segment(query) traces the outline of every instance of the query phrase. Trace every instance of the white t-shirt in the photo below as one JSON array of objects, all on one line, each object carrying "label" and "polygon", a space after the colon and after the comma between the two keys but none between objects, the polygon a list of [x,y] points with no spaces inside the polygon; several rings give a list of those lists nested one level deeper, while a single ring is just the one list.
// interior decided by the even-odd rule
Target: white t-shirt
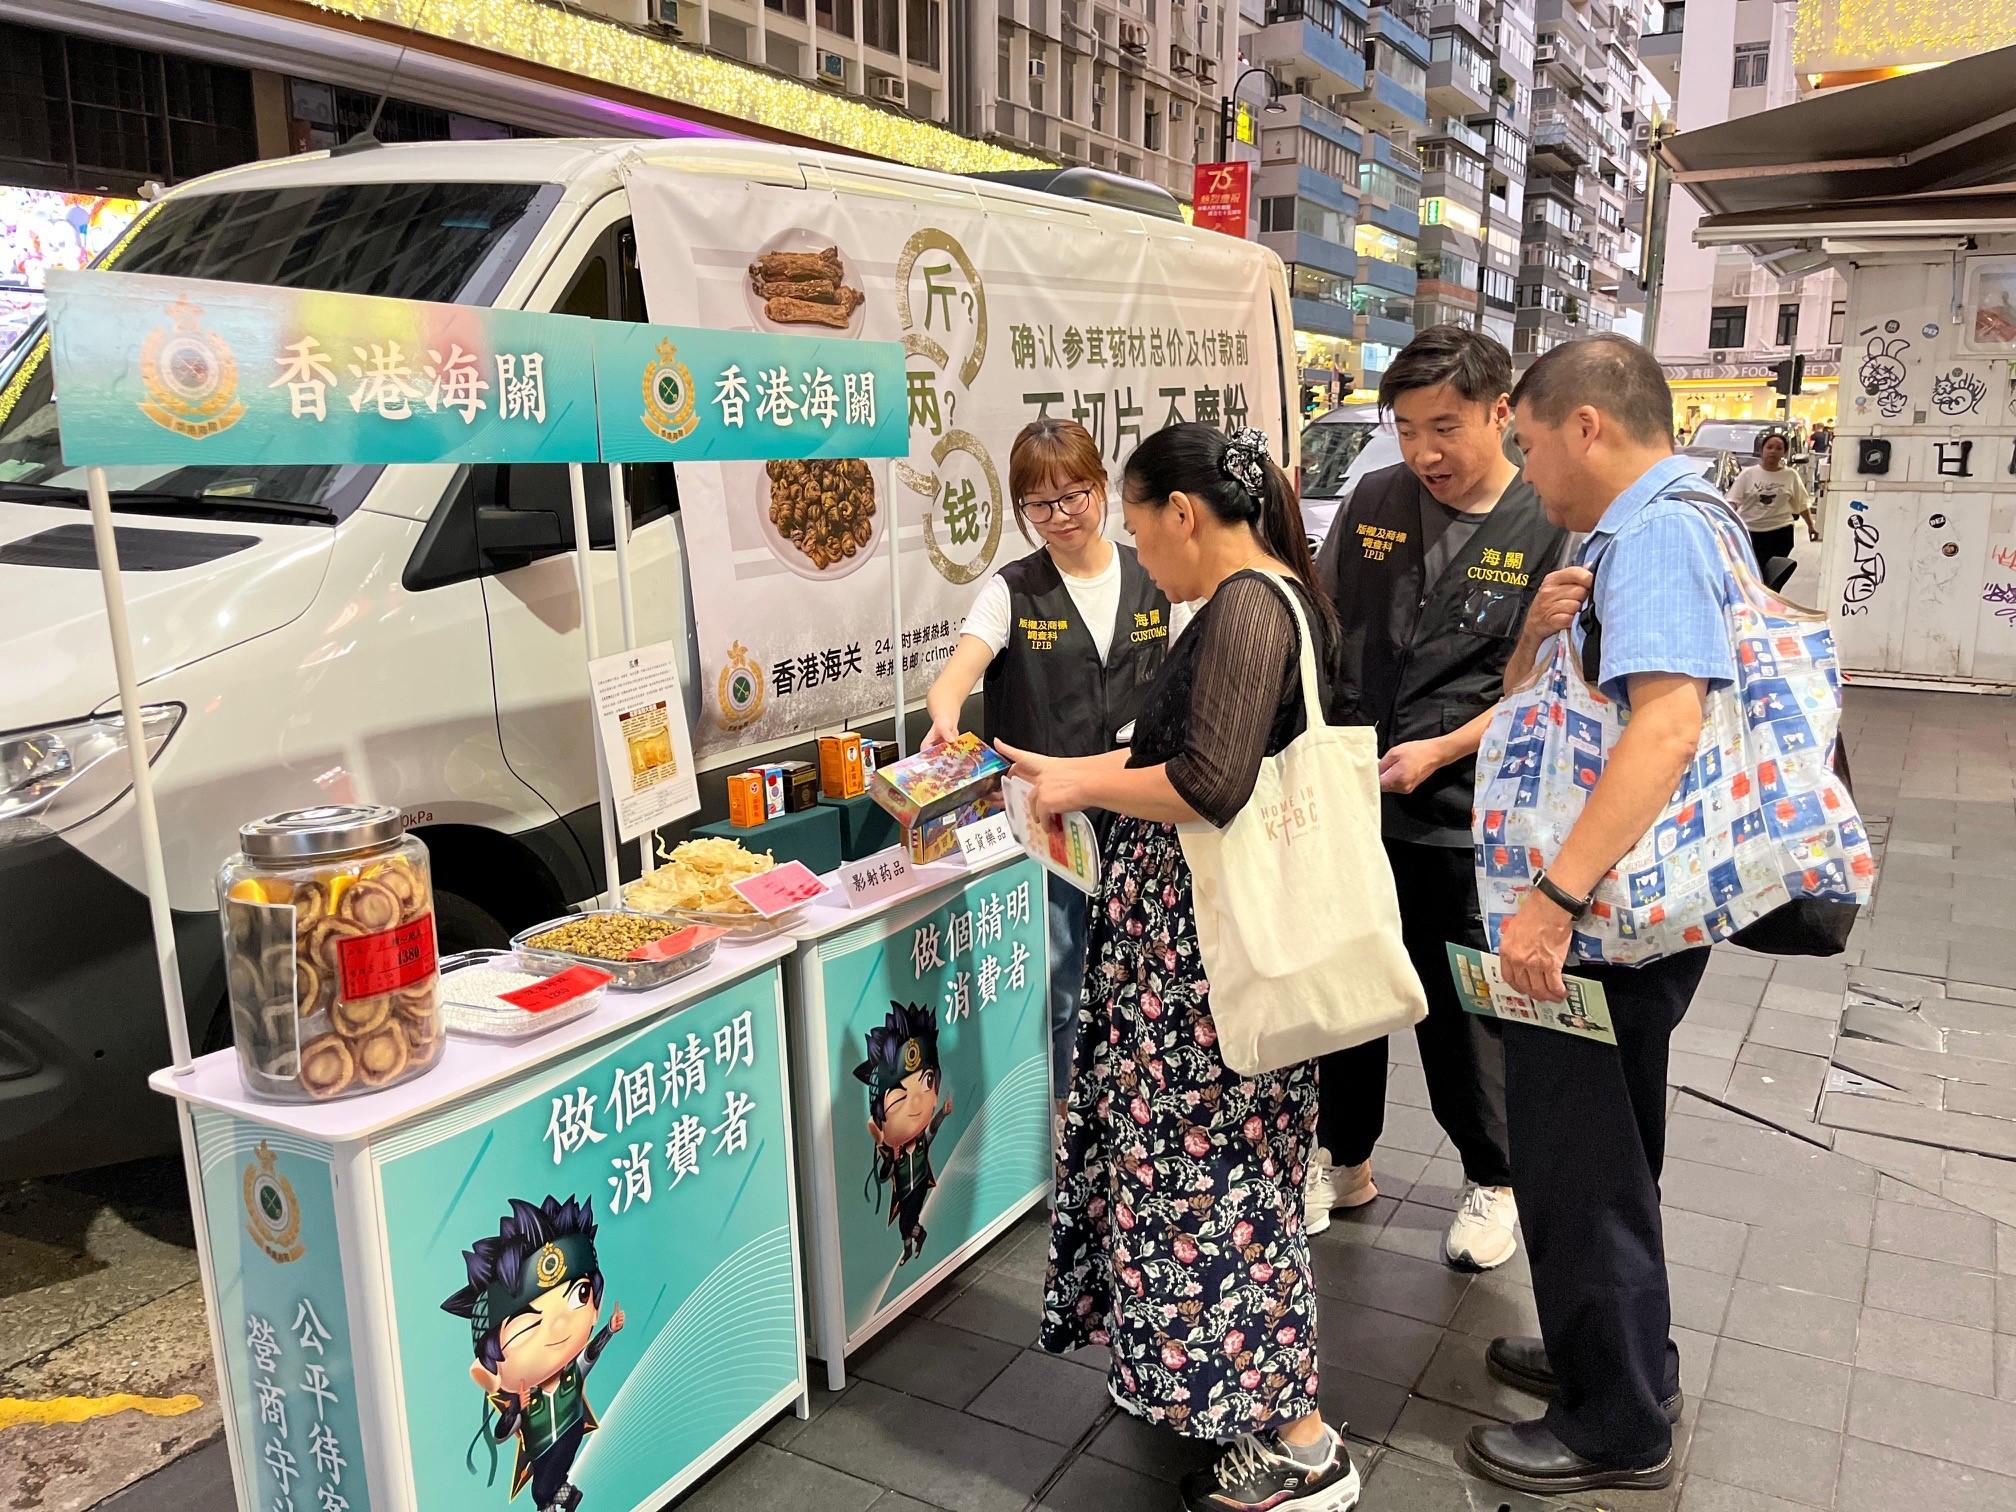
[{"label": "white t-shirt", "polygon": [[1810,507],[1810,494],[1801,475],[1788,465],[1774,472],[1756,464],[1745,468],[1730,487],[1728,498],[1747,529],[1755,533],[1788,526],[1804,508]]},{"label": "white t-shirt", "polygon": [[[1060,571],[1059,576],[1092,638],[1102,664],[1107,661],[1113,638],[1121,588],[1120,549],[1113,547],[1107,567],[1094,577],[1080,578]],[[985,583],[961,631],[982,641],[997,656],[1008,643],[1012,616],[1011,593],[998,572]]]}]

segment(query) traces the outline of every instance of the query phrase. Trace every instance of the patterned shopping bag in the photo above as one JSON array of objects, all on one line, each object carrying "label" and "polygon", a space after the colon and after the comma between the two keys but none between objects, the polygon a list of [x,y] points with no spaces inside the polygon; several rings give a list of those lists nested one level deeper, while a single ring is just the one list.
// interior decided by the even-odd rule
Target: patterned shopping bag
[{"label": "patterned shopping bag", "polygon": [[[1723,559],[1725,613],[1736,652],[1736,682],[1708,695],[1698,753],[1656,823],[1602,881],[1573,935],[1571,958],[1588,963],[1638,964],[1723,939],[1796,898],[1866,904],[1876,871],[1868,839],[1847,788],[1830,764],[1839,729],[1840,679],[1833,638],[1824,614],[1791,604],[1762,583],[1742,529],[1723,505],[1692,499],[1715,528]],[[1566,632],[1555,636],[1534,677],[1499,703],[1480,749],[1473,826],[1480,901],[1491,946],[1545,860],[1555,854],[1579,817],[1630,715],[1587,680]]]}]

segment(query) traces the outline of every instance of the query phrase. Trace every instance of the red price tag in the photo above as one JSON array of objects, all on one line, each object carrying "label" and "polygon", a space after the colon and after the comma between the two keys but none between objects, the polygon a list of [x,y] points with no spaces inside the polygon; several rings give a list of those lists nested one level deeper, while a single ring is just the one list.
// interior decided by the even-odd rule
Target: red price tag
[{"label": "red price tag", "polygon": [[436,970],[436,941],[432,913],[381,932],[341,939],[337,949],[342,996],[347,1002],[372,997],[412,985]]},{"label": "red price tag", "polygon": [[500,999],[529,1013],[543,1012],[574,1000],[614,980],[610,974],[590,966],[576,965],[562,972],[508,993],[500,994]]},{"label": "red price tag", "polygon": [[628,959],[635,961],[651,961],[666,960],[682,955],[726,934],[723,928],[696,924],[684,928],[631,952]]},{"label": "red price tag", "polygon": [[774,918],[828,891],[826,884],[803,863],[794,859],[770,870],[731,884],[732,889],[753,907],[765,919]]}]

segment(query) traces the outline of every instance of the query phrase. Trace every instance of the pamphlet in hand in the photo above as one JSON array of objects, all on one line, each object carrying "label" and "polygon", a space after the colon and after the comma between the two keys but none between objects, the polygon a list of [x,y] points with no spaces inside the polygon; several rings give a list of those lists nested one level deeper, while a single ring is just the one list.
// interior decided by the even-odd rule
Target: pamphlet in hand
[{"label": "pamphlet in hand", "polygon": [[1047,870],[1087,894],[1097,896],[1100,877],[1099,841],[1095,827],[1084,812],[1051,815],[1038,822],[1031,812],[1032,786],[1026,781],[1010,776],[1003,778],[1003,796],[1010,828],[1025,851]]},{"label": "pamphlet in hand", "polygon": [[1563,976],[1569,999],[1566,1003],[1541,1003],[1516,992],[1504,981],[1498,955],[1451,943],[1446,946],[1459,998],[1465,1011],[1509,1021],[1531,1024],[1612,1045],[1617,1042],[1605,991],[1599,983],[1569,975]]}]

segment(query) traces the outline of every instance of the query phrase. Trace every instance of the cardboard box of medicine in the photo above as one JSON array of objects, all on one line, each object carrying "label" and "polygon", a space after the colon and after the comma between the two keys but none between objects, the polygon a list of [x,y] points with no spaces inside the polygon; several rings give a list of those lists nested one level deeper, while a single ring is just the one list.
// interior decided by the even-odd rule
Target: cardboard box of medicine
[{"label": "cardboard box of medicine", "polygon": [[780,764],[785,776],[787,812],[798,812],[814,807],[819,796],[820,785],[818,769],[814,763],[807,761],[788,761]]},{"label": "cardboard box of medicine", "polygon": [[729,820],[733,827],[756,827],[766,822],[768,815],[763,779],[760,772],[746,771],[728,777]]},{"label": "cardboard box of medicine", "polygon": [[899,755],[895,741],[874,741],[868,743],[864,749],[864,767],[870,775],[897,762]]},{"label": "cardboard box of medicine", "polygon": [[781,817],[787,810],[787,778],[783,767],[779,764],[767,764],[751,769],[763,778],[766,814],[769,818]]},{"label": "cardboard box of medicine", "polygon": [[934,750],[899,760],[877,771],[870,792],[878,804],[908,830],[927,820],[970,802],[991,784],[998,794],[998,780],[1010,764],[970,731]]},{"label": "cardboard box of medicine", "polygon": [[866,789],[861,736],[857,733],[849,732],[838,736],[821,736],[819,744],[820,782],[822,795],[831,798],[849,798],[861,795]]},{"label": "cardboard box of medicine", "polygon": [[903,830],[905,844],[912,861],[921,864],[941,859],[958,851],[957,832],[963,827],[1004,811],[1004,801],[999,782],[994,782],[970,800],[952,809],[943,811]]}]

